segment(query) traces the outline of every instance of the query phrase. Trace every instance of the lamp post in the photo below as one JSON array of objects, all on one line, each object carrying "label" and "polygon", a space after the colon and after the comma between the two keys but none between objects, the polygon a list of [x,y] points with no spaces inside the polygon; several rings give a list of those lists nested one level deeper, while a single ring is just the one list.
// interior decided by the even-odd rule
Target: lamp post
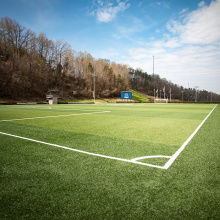
[{"label": "lamp post", "polygon": [[94,84],[93,95],[94,101],[94,105],[95,103],[95,79],[97,76],[98,75],[92,74],[92,76],[94,81],[93,85]]}]

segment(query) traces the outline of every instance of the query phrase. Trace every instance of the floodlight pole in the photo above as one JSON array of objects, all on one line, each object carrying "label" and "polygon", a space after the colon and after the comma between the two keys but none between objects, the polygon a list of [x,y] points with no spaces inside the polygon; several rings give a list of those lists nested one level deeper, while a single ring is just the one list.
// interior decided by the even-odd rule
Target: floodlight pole
[{"label": "floodlight pole", "polygon": [[94,74],[92,74],[92,76],[94,80],[94,86],[93,93],[94,103],[95,105],[95,78],[98,76]]}]

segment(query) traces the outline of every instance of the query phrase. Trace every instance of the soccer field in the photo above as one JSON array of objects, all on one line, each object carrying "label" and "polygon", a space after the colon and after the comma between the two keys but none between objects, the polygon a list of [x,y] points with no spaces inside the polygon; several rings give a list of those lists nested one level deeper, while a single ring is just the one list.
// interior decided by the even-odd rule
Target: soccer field
[{"label": "soccer field", "polygon": [[2,187],[1,198],[1,219],[23,218],[32,219],[124,219],[168,218],[183,219],[196,217],[207,218],[217,217],[218,213],[217,208],[217,172],[219,165],[217,158],[219,151],[220,107],[215,105],[189,104],[99,104],[95,105],[32,105],[0,106],[0,125],[1,183]]}]

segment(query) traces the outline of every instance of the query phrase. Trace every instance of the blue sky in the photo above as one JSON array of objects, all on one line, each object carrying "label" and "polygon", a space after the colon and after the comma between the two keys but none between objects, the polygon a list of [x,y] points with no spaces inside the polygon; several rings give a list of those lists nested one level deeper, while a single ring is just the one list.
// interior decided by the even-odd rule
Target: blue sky
[{"label": "blue sky", "polygon": [[220,0],[106,0],[0,0],[0,17],[8,16],[38,34],[44,32],[49,39],[56,40],[63,40],[69,43],[74,51],[87,51],[95,58],[102,58],[125,64],[134,68],[140,68],[152,75],[153,69],[153,55],[154,57],[154,72],[176,84],[192,88],[198,85],[200,90],[206,90],[220,93]]}]

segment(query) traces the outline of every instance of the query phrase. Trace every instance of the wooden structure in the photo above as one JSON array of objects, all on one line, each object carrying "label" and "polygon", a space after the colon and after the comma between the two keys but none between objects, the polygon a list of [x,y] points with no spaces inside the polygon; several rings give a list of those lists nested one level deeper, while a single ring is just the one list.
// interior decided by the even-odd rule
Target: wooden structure
[{"label": "wooden structure", "polygon": [[49,105],[50,104],[57,104],[58,102],[59,94],[59,90],[48,90],[46,94],[46,99]]}]

